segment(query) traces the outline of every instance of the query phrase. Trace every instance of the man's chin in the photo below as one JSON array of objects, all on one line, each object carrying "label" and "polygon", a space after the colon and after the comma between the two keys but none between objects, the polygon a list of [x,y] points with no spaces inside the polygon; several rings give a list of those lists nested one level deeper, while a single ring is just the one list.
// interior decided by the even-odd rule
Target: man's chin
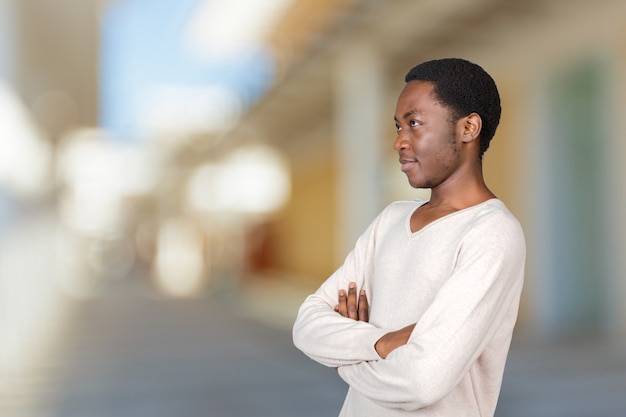
[{"label": "man's chin", "polygon": [[413,188],[420,189],[424,188],[428,188],[427,185],[425,185],[423,181],[420,181],[415,179],[407,178],[409,185]]},{"label": "man's chin", "polygon": [[410,186],[415,189],[430,189],[432,188],[431,184],[424,182],[412,181],[410,180],[408,181]]}]

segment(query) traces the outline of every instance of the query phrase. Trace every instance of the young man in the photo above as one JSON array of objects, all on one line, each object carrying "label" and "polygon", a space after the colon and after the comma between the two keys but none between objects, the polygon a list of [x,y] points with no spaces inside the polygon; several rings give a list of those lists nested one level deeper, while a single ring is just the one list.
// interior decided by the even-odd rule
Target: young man
[{"label": "young man", "polygon": [[350,387],[339,416],[377,417],[406,416],[486,417],[494,414],[518,308],[524,273],[525,247],[523,233],[517,220],[486,186],[482,172],[482,158],[498,125],[501,111],[498,91],[493,79],[479,66],[461,59],[443,59],[423,63],[410,70],[405,79],[406,84],[398,99],[395,116],[397,135],[394,145],[401,167],[412,187],[431,189],[431,199],[395,202],[386,207],[359,239],[343,265],[301,306],[293,330],[294,344],[312,359],[335,369]]}]

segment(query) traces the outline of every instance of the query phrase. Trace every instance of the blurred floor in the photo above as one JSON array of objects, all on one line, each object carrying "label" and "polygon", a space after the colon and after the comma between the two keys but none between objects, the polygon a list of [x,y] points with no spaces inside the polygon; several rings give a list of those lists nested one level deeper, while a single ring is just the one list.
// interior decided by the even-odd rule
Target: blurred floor
[{"label": "blurred floor", "polygon": [[[11,398],[0,401],[0,415],[10,417],[184,417],[206,416],[231,417],[334,416],[338,413],[346,388],[333,371],[315,364],[293,348],[289,328],[302,294],[268,281],[246,286],[242,292],[189,300],[177,300],[160,297],[142,280],[111,282],[99,298],[73,303],[73,316],[65,327],[56,347],[42,363],[32,369]],[[503,417],[625,417],[626,411],[626,359],[604,345],[583,344],[545,347],[520,343],[512,348],[497,416]]]},{"label": "blurred floor", "polygon": [[73,316],[65,328],[58,345],[42,364],[29,372],[11,398],[0,402],[0,415],[9,417],[118,417],[295,416],[317,417],[334,415],[340,407],[346,388],[332,370],[318,366],[298,352],[292,345],[289,332],[245,317],[249,309],[234,298],[215,299],[173,300],[159,297],[144,285],[137,282],[113,282],[100,298],[75,303]]},{"label": "blurred floor", "polygon": [[616,341],[610,342],[599,338],[594,340],[588,339],[549,344],[531,343],[519,340],[511,347],[496,417],[626,417],[626,357],[624,343]]}]

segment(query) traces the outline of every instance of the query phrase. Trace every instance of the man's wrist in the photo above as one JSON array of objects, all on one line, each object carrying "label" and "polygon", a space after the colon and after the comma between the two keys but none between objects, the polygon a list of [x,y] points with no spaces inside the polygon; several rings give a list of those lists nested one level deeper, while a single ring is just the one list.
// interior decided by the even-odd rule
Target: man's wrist
[{"label": "man's wrist", "polygon": [[386,359],[386,358],[389,353],[385,345],[385,339],[387,335],[388,334],[385,334],[375,342],[374,347],[374,348],[378,354],[382,359]]}]

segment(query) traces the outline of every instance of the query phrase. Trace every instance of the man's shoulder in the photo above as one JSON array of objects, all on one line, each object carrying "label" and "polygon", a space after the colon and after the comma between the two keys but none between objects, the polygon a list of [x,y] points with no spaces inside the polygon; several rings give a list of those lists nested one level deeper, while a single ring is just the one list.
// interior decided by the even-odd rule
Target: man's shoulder
[{"label": "man's shoulder", "polygon": [[519,225],[519,221],[517,219],[508,208],[502,200],[496,198],[489,200],[483,204],[479,212],[477,217],[484,217],[485,219],[489,219],[495,222],[499,222],[510,223]]},{"label": "man's shoulder", "polygon": [[489,235],[512,238],[524,240],[524,235],[522,227],[518,220],[501,200],[497,199],[492,199],[482,205],[476,210],[471,229],[475,230],[480,235]]}]

